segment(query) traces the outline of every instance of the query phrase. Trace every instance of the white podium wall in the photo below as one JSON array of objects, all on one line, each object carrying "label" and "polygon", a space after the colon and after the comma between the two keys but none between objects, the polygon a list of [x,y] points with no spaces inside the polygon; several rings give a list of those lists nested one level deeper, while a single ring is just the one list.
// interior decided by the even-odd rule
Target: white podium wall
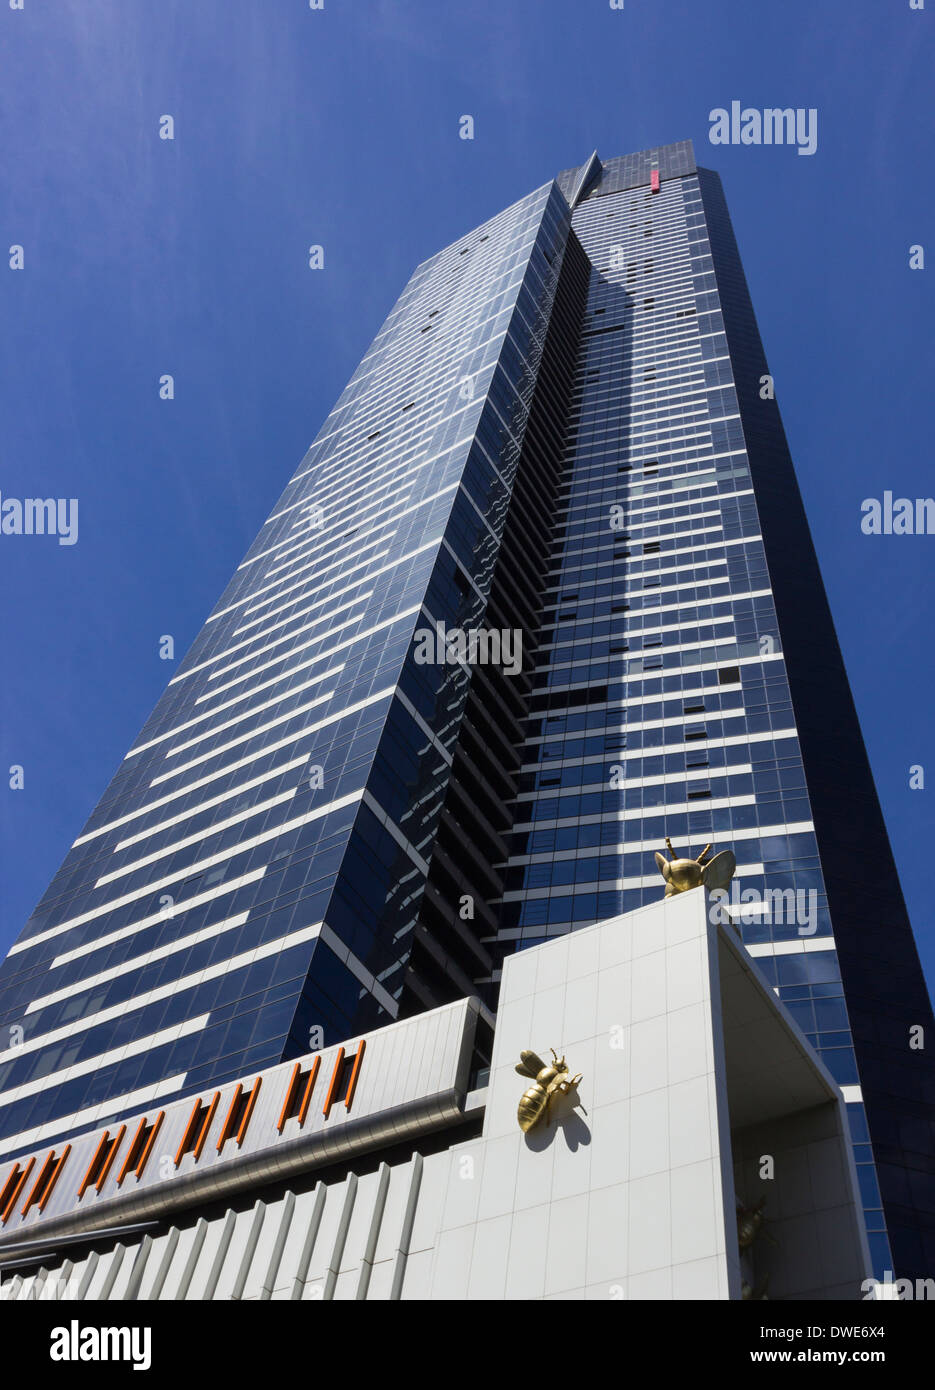
[{"label": "white podium wall", "polygon": [[[368,1034],[367,1060],[353,1109],[335,1117],[276,1125],[291,1062],[270,1072],[242,1152],[216,1152],[213,1140],[191,1170],[163,1180],[158,1165],[130,1192],[100,1193],[87,1213],[76,1199],[74,1176],[58,1184],[53,1207],[0,1242],[0,1299],[192,1299],[287,1300],[738,1299],[744,1282],[772,1298],[859,1299],[870,1269],[841,1094],[742,946],[733,928],[710,924],[700,889],[521,952],[505,963],[489,1087],[465,1096],[476,1014],[475,1001],[461,1001]],[[513,1069],[524,1048],[548,1058],[551,1045],[565,1053],[571,1072],[583,1072],[580,1088],[526,1136],[517,1127],[517,1105],[529,1083]],[[737,1193],[750,1205],[766,1197],[764,1233],[741,1258],[736,1231]],[[170,1154],[191,1110],[191,1098],[167,1109],[164,1150]],[[99,1135],[78,1137],[71,1173],[84,1172]],[[483,1126],[477,1139],[446,1143],[445,1129],[472,1123]],[[44,1248],[38,1264],[17,1265],[24,1239]]]},{"label": "white podium wall", "polygon": [[[517,954],[505,962],[483,1136],[426,1161],[448,1168],[434,1251],[402,1295],[449,1299],[740,1299],[743,1278],[757,1287],[767,1272],[769,1297],[858,1298],[869,1264],[840,1092],[739,943],[733,928],[710,924],[703,890],[674,897]],[[553,1045],[583,1077],[576,1095],[559,1103],[551,1120],[522,1135],[515,1110],[526,1083],[514,1070],[522,1049],[531,1048],[548,1060]],[[766,1195],[766,1230],[741,1266],[735,1216],[737,1188],[748,1203]],[[760,1180],[760,1158],[772,1154],[774,1178]]]}]

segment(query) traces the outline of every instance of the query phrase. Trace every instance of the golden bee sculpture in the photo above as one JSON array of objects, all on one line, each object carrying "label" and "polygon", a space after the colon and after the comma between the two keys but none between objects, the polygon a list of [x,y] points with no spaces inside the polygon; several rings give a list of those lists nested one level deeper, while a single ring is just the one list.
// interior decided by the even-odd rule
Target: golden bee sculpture
[{"label": "golden bee sculpture", "polygon": [[520,1129],[526,1133],[541,1121],[548,1111],[553,1097],[557,1094],[567,1095],[582,1079],[581,1073],[571,1077],[564,1056],[559,1060],[554,1049],[550,1049],[554,1063],[547,1064],[532,1050],[521,1051],[521,1061],[514,1067],[518,1074],[532,1079],[534,1084],[525,1091],[519,1103],[517,1116]]},{"label": "golden bee sculpture", "polygon": [[672,858],[668,860],[660,853],[655,853],[655,861],[666,883],[665,897],[672,896],[703,885],[709,889],[726,889],[736,869],[736,860],[732,851],[726,849],[708,860],[712,845],[708,844],[697,859],[681,858],[673,848],[671,841],[667,836],[666,846]]}]

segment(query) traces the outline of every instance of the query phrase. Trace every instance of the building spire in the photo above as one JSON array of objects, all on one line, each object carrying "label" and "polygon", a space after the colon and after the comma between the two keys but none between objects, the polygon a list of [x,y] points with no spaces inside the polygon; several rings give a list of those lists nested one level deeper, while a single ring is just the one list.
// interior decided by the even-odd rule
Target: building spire
[{"label": "building spire", "polygon": [[596,149],[581,168],[580,174],[569,198],[569,204],[573,211],[582,199],[599,180],[604,171]]}]

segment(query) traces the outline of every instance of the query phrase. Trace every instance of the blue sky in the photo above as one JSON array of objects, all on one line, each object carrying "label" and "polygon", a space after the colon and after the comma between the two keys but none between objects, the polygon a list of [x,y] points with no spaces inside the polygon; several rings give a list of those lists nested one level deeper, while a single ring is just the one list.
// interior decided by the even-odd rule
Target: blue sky
[{"label": "blue sky", "polygon": [[[25,0],[22,12],[0,7],[1,246],[23,245],[24,270],[0,269],[0,493],[79,499],[79,543],[60,547],[53,538],[0,536],[3,673],[0,713],[0,951],[12,943],[175,668],[158,658],[159,636],[171,633],[182,656],[416,264],[595,149],[607,157],[690,136],[700,163],[721,172],[917,939],[931,985],[935,977],[929,855],[935,855],[931,621],[935,536],[863,536],[859,506],[866,497],[931,495],[932,247],[929,270],[909,270],[909,247],[931,239],[931,132],[934,6],[913,12],[907,0],[790,0],[774,7],[743,0],[627,0],[621,12],[604,0],[329,0],[316,12],[303,0],[56,0]],[[736,99],[745,105],[817,108],[818,151],[708,144],[709,112]],[[158,377],[175,376],[176,400],[158,400]],[[923,764],[930,786],[909,790],[909,767]],[[7,767],[24,766],[25,789],[7,790]],[[325,247],[325,270],[308,270],[307,248]],[[157,138],[163,114],[175,118],[175,141]],[[458,139],[461,115],[474,116],[475,140]]]}]

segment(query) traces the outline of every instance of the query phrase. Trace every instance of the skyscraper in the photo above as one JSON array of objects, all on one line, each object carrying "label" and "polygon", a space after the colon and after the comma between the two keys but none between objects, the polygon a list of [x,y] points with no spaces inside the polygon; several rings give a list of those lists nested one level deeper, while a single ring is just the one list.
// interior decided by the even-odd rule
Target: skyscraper
[{"label": "skyscraper", "polygon": [[845,1093],[875,1266],[923,1276],[935,1257],[934,1073],[913,1028],[932,1038],[933,1019],[719,181],[684,142],[569,170],[418,267],[0,970],[0,1024],[13,1041],[0,1069],[0,1156],[5,1160],[146,1105],[192,1095],[361,1032],[476,994],[481,999],[475,1066],[484,1071],[505,955],[652,902],[663,892],[654,857],[668,836],[682,853],[731,846],[750,903],[742,921],[744,942]]}]

